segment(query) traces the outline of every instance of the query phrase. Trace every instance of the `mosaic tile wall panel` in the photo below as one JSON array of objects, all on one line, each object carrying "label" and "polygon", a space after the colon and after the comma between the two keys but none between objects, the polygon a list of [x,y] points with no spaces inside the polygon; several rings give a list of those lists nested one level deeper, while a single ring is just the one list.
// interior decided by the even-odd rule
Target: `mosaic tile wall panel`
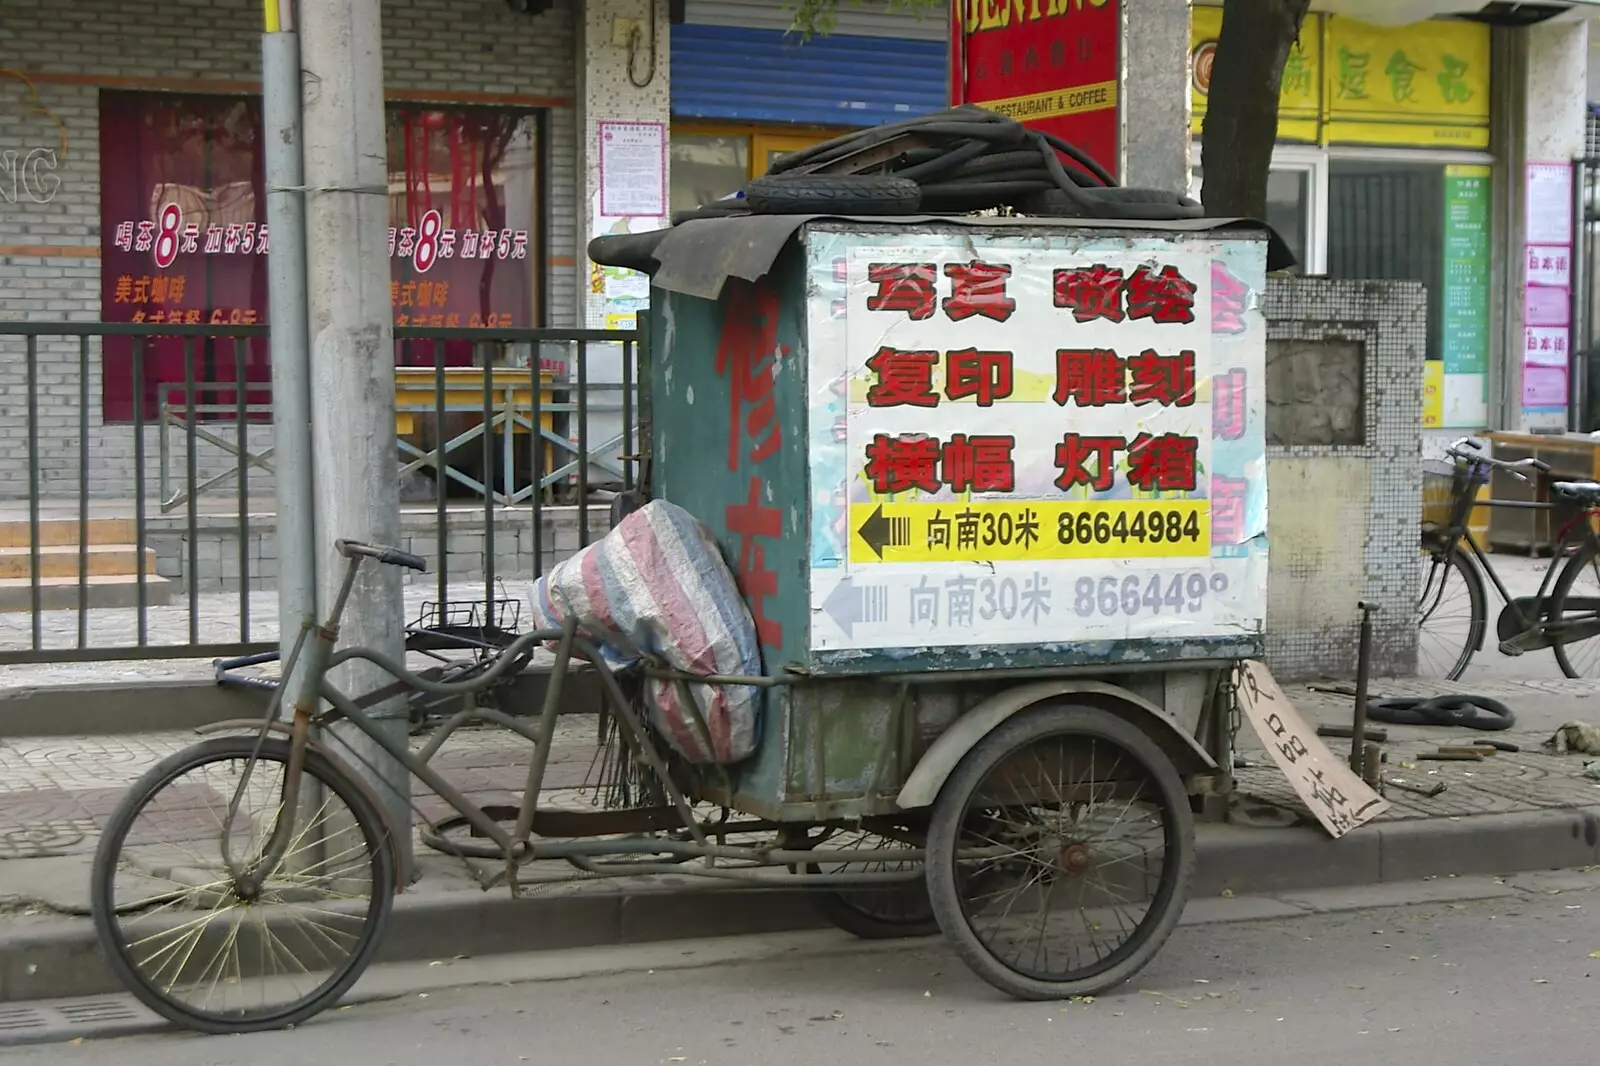
[{"label": "mosaic tile wall panel", "polygon": [[[1269,442],[1270,555],[1267,658],[1275,674],[1286,680],[1355,674],[1361,599],[1376,604],[1373,669],[1377,676],[1409,675],[1415,672],[1418,519],[1421,484],[1422,377],[1427,323],[1426,288],[1416,282],[1275,278],[1269,281],[1264,309],[1276,358],[1268,363],[1268,394],[1285,400]],[[1361,408],[1352,413],[1345,395],[1359,381]],[[1359,375],[1348,369],[1352,344],[1361,350]],[[1334,373],[1304,373],[1317,365],[1319,349]],[[1329,439],[1360,443],[1309,444],[1304,441]],[[1332,390],[1319,397],[1300,395],[1308,390]],[[1284,372],[1298,366],[1293,380],[1284,380]]]}]

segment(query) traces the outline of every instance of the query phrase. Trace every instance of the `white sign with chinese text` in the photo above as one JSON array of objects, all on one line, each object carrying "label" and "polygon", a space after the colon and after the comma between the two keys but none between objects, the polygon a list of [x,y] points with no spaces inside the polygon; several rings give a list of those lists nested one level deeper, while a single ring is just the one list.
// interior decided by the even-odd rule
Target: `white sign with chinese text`
[{"label": "white sign with chinese text", "polygon": [[658,218],[667,214],[667,136],[665,123],[608,121],[598,123],[599,157],[600,215],[608,217],[643,217]]},{"label": "white sign with chinese text", "polygon": [[1319,822],[1336,839],[1389,810],[1389,804],[1335,755],[1299,714],[1263,663],[1245,660],[1238,668],[1238,700],[1243,715],[1248,719],[1268,753]]},{"label": "white sign with chinese text", "polygon": [[1194,640],[1261,633],[1265,598],[1264,324],[1255,304],[1264,280],[1264,246],[1254,241],[1091,238],[1061,229],[1045,241],[973,234],[916,234],[893,240],[812,236],[807,340],[811,390],[813,650]]}]

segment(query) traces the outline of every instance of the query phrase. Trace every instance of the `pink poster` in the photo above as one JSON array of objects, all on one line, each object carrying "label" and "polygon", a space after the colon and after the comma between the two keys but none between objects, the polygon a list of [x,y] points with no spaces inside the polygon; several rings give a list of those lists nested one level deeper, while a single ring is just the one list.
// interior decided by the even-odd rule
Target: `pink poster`
[{"label": "pink poster", "polygon": [[1525,323],[1531,327],[1565,327],[1569,325],[1570,303],[1569,290],[1564,287],[1560,288],[1529,284],[1525,291]]},{"label": "pink poster", "polygon": [[1568,401],[1567,378],[1566,366],[1552,367],[1527,365],[1523,371],[1523,407],[1528,408],[1564,406]]}]

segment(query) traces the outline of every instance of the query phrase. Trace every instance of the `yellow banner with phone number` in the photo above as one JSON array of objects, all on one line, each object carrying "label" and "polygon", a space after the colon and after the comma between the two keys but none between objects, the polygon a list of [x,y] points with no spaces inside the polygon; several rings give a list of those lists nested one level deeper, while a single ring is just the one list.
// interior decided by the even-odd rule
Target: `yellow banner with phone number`
[{"label": "yellow banner with phone number", "polygon": [[1209,501],[1191,499],[1108,501],[1016,501],[855,503],[850,506],[850,564],[920,564],[1125,558],[1176,558],[1209,556],[1212,551]]}]

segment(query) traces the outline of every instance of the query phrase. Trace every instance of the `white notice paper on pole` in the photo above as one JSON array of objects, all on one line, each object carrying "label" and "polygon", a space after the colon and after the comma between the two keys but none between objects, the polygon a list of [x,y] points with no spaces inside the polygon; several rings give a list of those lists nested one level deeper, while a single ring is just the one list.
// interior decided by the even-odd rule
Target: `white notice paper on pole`
[{"label": "white notice paper on pole", "polygon": [[1526,167],[1526,243],[1533,244],[1565,246],[1572,243],[1573,204],[1572,169],[1568,163],[1529,163]]},{"label": "white notice paper on pole", "polygon": [[1387,811],[1391,805],[1354,773],[1345,761],[1334,755],[1299,714],[1263,663],[1245,660],[1238,671],[1238,695],[1242,713],[1248,718],[1269,754],[1314,815],[1334,838],[1338,838]]},{"label": "white notice paper on pole", "polygon": [[667,141],[665,124],[657,122],[602,122],[598,124],[600,184],[600,215],[613,218],[632,217],[660,218],[667,215],[666,153]]}]

